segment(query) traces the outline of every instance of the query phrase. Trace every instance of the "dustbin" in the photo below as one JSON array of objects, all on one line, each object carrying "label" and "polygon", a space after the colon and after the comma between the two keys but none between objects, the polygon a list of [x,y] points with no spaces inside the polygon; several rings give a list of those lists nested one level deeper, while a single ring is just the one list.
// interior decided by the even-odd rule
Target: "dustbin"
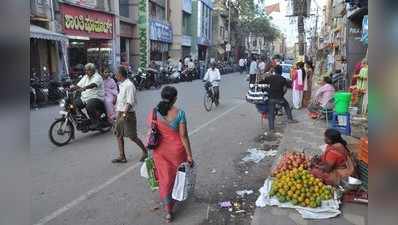
[{"label": "dustbin", "polygon": [[335,107],[334,111],[339,114],[348,113],[351,100],[351,98],[352,94],[350,92],[346,92],[338,91],[340,92],[336,92],[335,97],[334,95]]}]

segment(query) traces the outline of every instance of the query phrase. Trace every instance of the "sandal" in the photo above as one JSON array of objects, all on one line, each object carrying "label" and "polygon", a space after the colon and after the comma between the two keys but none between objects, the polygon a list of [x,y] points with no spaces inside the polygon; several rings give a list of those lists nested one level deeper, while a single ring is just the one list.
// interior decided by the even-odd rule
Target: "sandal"
[{"label": "sandal", "polygon": [[173,217],[171,213],[167,213],[165,218],[167,223],[171,223],[173,221]]},{"label": "sandal", "polygon": [[119,158],[112,160],[112,163],[127,163],[127,160],[124,158]]}]

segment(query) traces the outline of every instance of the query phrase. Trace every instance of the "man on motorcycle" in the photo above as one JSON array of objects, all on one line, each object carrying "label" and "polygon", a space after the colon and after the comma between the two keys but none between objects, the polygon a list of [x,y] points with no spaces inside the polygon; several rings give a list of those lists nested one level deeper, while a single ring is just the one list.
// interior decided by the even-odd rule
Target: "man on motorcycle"
[{"label": "man on motorcycle", "polygon": [[85,65],[85,69],[86,75],[84,75],[82,79],[76,84],[78,85],[72,88],[72,89],[81,91],[81,95],[80,98],[76,99],[76,106],[80,109],[86,108],[88,114],[90,118],[91,122],[90,128],[95,129],[99,128],[99,115],[105,112],[104,101],[105,92],[104,91],[104,85],[102,77],[96,71],[95,65],[93,63],[89,63]]},{"label": "man on motorcycle", "polygon": [[213,87],[213,91],[215,98],[215,104],[218,105],[219,103],[219,83],[221,79],[221,75],[219,69],[217,68],[215,63],[212,63],[211,66],[206,73],[203,80],[211,83],[212,87]]},{"label": "man on motorcycle", "polygon": [[285,92],[286,88],[292,86],[288,82],[282,75],[282,66],[278,65],[275,68],[275,75],[271,75],[265,78],[263,82],[270,85],[269,90],[268,113],[269,130],[272,132],[276,128],[274,127],[275,117],[275,109],[277,104],[281,105],[284,108],[288,118],[288,123],[295,123],[299,122],[293,119],[291,109],[288,102],[284,97]]}]

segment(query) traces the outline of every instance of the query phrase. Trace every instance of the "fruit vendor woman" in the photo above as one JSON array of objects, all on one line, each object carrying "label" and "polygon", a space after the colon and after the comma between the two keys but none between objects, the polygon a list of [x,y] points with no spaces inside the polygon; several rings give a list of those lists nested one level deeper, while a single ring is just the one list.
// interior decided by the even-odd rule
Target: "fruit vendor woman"
[{"label": "fruit vendor woman", "polygon": [[354,173],[354,167],[350,152],[347,148],[347,143],[341,136],[340,132],[334,129],[327,129],[324,134],[325,138],[325,143],[327,144],[326,149],[321,156],[316,156],[312,159],[311,164],[311,173],[316,177],[321,179],[325,184],[335,185],[339,184],[342,178],[350,176]]}]

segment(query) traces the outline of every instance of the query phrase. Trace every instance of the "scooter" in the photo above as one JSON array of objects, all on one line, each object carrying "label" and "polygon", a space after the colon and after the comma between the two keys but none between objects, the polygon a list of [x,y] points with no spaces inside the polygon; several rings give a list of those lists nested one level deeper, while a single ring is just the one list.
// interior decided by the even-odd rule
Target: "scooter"
[{"label": "scooter", "polygon": [[65,99],[61,100],[59,104],[62,110],[58,113],[62,116],[56,119],[50,126],[49,131],[49,138],[52,143],[57,146],[63,146],[68,144],[71,140],[75,138],[75,129],[76,129],[84,133],[91,131],[99,131],[103,133],[110,131],[113,125],[109,122],[105,111],[101,112],[97,112],[100,119],[100,124],[98,128],[94,129],[91,128],[92,122],[83,110],[78,110],[75,103],[75,99],[80,98],[80,92],[67,89]]}]

